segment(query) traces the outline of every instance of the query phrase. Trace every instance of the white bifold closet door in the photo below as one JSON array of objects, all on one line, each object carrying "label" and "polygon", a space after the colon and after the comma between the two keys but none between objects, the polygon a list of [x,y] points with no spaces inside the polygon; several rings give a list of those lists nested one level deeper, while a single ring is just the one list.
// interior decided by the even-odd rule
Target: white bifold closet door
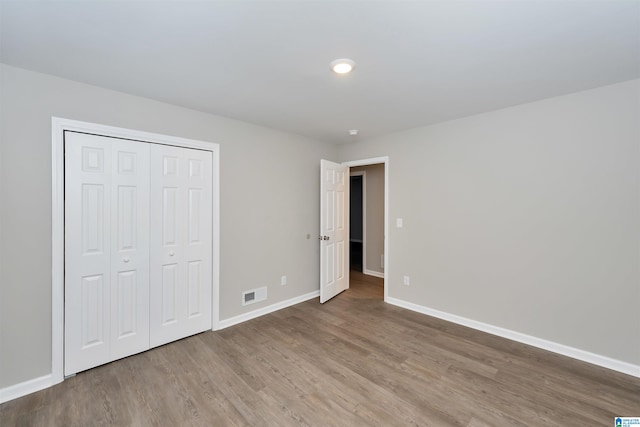
[{"label": "white bifold closet door", "polygon": [[159,145],[151,146],[151,207],[150,224],[153,231],[151,235],[151,346],[157,346],[211,328],[212,256],[212,179],[211,172],[212,152]]},{"label": "white bifold closet door", "polygon": [[149,348],[149,144],[66,131],[65,136],[65,374],[75,373]]},{"label": "white bifold closet door", "polygon": [[211,328],[212,283],[212,152],[65,131],[65,375],[72,374],[176,340]]}]

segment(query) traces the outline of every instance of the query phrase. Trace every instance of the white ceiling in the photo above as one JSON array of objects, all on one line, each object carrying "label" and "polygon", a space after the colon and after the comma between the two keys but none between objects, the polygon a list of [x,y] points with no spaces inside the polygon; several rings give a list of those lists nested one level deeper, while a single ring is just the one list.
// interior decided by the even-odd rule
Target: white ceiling
[{"label": "white ceiling", "polygon": [[[412,127],[420,126],[640,77],[640,1],[397,1],[265,1],[18,1],[0,1],[0,62],[291,132],[326,141],[345,143]],[[329,71],[330,61],[345,56],[358,63],[352,75],[340,76]],[[360,129],[359,137],[348,136],[348,129]]]}]

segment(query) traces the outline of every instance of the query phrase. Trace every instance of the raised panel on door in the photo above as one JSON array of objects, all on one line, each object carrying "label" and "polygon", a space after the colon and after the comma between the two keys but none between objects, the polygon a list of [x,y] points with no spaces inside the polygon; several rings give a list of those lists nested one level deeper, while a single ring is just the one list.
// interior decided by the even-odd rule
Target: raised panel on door
[{"label": "raised panel on door", "polygon": [[66,131],[65,139],[65,374],[72,374],[108,362],[110,358],[110,283],[111,279],[110,260],[111,212],[111,166],[110,145],[103,138]]},{"label": "raised panel on door", "polygon": [[112,360],[131,355],[149,348],[149,164],[149,144],[135,141],[126,141],[110,138],[112,158],[112,182],[111,285],[111,356]]},{"label": "raised panel on door", "polygon": [[150,222],[152,230],[158,230],[151,235],[150,267],[151,287],[150,338],[151,346],[156,346],[200,332],[211,328],[212,240],[211,232],[212,214],[212,153],[206,151],[158,145],[151,145],[151,201]]},{"label": "raised panel on door", "polygon": [[179,267],[178,263],[164,263],[162,266],[160,286],[161,302],[159,306],[154,303],[154,309],[160,309],[161,317],[159,318],[161,327],[166,327],[169,325],[176,324],[178,320],[177,307],[179,306],[177,297],[179,284]]}]

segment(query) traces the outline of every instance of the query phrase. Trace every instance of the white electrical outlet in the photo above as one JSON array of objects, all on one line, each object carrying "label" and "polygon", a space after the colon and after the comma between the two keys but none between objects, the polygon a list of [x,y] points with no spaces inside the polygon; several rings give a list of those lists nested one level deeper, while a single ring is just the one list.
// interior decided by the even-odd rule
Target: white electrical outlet
[{"label": "white electrical outlet", "polygon": [[403,283],[405,286],[409,286],[410,284],[410,277],[405,275],[403,279]]},{"label": "white electrical outlet", "polygon": [[285,275],[281,276],[280,284],[282,285],[286,285],[287,283],[287,277],[288,276]]}]

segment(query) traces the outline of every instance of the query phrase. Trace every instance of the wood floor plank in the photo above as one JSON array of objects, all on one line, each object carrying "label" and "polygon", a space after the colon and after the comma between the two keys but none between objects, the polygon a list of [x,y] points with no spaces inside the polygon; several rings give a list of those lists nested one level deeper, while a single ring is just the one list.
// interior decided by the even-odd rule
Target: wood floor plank
[{"label": "wood floor plank", "polygon": [[640,416],[640,379],[383,303],[382,279],[352,273],[350,288],[323,305],[314,299],[217,332],[204,333],[81,373],[53,387],[0,405],[0,426],[401,426],[458,426],[477,427],[573,425],[610,425],[616,415]]}]

